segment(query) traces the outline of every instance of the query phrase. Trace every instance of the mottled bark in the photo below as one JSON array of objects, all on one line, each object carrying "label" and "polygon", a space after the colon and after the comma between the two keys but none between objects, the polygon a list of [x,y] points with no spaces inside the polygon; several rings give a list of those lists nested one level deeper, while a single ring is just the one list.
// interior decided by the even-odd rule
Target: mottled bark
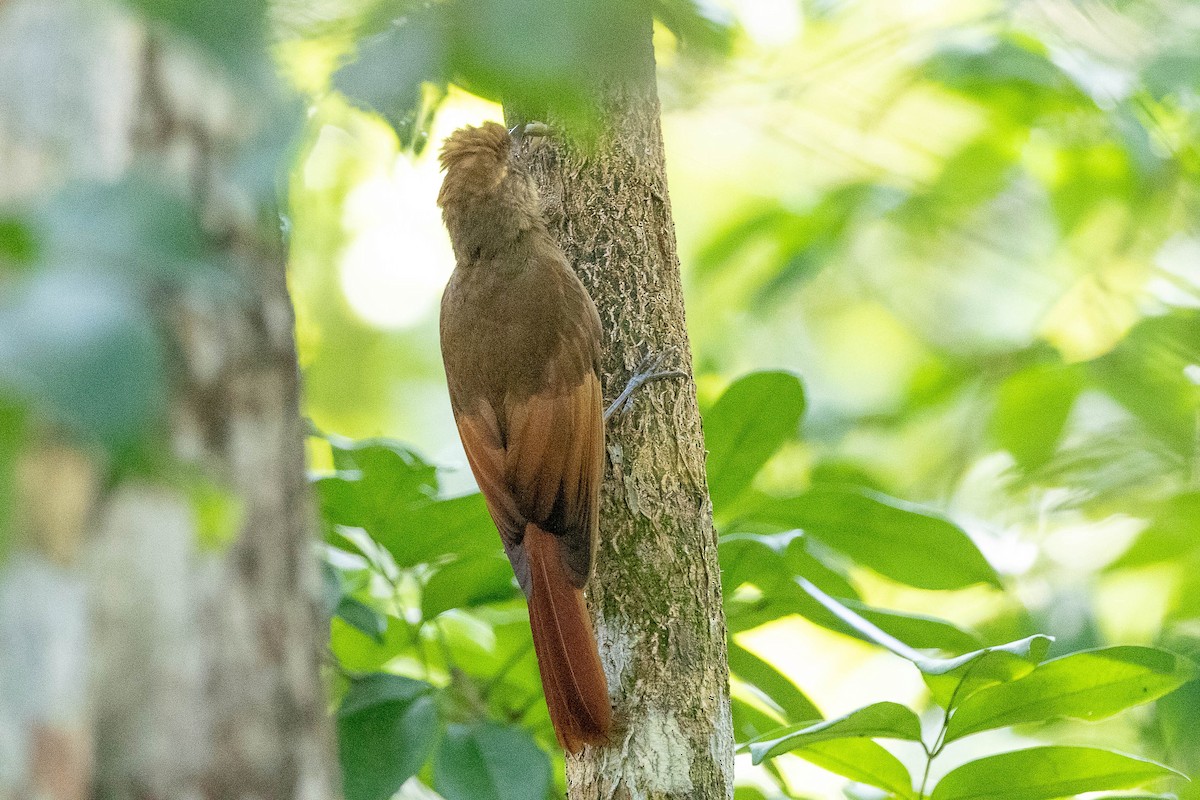
[{"label": "mottled bark", "polygon": [[602,370],[606,398],[614,398],[646,354],[667,354],[667,366],[687,371],[690,377],[656,382],[639,391],[632,410],[609,421],[606,446],[608,461],[602,499],[600,549],[588,596],[614,703],[616,731],[613,743],[568,760],[568,780],[573,800],[625,798],[724,798],[733,796],[733,736],[730,718],[726,640],[716,542],[704,471],[704,447],[694,385],[673,225],[667,193],[649,14],[639,26],[645,37],[640,60],[623,80],[607,84],[599,100],[601,128],[586,148],[570,140],[569,131],[529,145],[529,159],[543,197],[549,223],[599,308],[605,336]]},{"label": "mottled bark", "polygon": [[325,798],[334,796],[336,774],[319,671],[323,635],[309,498],[305,481],[298,376],[282,249],[264,238],[245,200],[219,178],[219,153],[230,153],[254,118],[201,63],[150,36],[141,24],[117,7],[84,0],[13,0],[0,6],[0,173],[6,176],[0,200],[37,201],[72,179],[115,179],[137,164],[190,192],[210,233],[237,265],[236,292],[164,288],[154,309],[170,344],[170,396],[165,444],[177,473],[218,489],[236,512],[228,543],[202,543],[194,499],[175,480],[141,477],[102,487],[103,460],[50,433],[32,443],[20,462],[20,547],[0,572],[0,798]]}]

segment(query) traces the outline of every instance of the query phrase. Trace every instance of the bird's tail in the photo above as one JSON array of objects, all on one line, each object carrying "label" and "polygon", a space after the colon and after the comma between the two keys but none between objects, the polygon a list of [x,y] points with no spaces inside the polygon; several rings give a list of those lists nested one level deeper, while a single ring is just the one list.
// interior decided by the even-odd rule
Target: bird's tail
[{"label": "bird's tail", "polygon": [[599,744],[606,741],[611,722],[611,715],[606,678],[600,662],[597,645],[582,592],[570,582],[561,558],[556,537],[530,522],[526,527],[523,544],[529,560],[530,576],[529,612],[534,645],[550,717],[560,744],[567,752],[578,753],[584,744]]}]

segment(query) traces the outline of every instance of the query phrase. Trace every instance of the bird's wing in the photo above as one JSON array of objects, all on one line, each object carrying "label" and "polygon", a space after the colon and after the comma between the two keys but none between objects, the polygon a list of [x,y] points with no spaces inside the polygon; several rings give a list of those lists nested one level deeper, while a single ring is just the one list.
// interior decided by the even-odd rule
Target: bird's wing
[{"label": "bird's wing", "polygon": [[525,587],[529,570],[521,545],[526,523],[531,522],[556,536],[572,583],[582,588],[590,572],[592,552],[598,524],[598,494],[603,462],[603,427],[600,383],[593,369],[586,369],[572,388],[555,381],[542,392],[523,397],[508,394],[499,413],[504,415],[503,433],[497,411],[481,397],[456,411],[456,423],[472,470],[499,531],[520,583]]},{"label": "bird's wing", "polygon": [[569,577],[581,589],[590,575],[592,554],[598,527],[598,496],[602,474],[604,441],[600,383],[594,371],[587,369],[573,386],[560,394],[540,393],[508,403],[506,462],[508,479],[518,509],[526,519],[556,536]]}]

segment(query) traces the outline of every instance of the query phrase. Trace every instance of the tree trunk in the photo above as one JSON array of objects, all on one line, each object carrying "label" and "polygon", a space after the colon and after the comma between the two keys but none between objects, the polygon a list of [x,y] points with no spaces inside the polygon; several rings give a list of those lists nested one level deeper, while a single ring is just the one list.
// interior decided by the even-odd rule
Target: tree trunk
[{"label": "tree trunk", "polygon": [[689,377],[652,383],[637,394],[631,411],[612,417],[607,429],[608,468],[602,493],[600,547],[588,594],[615,709],[613,743],[568,760],[568,782],[573,800],[631,798],[725,798],[733,796],[733,737],[729,701],[726,638],[716,540],[705,478],[703,439],[694,386],[674,232],[668,200],[649,14],[645,13],[642,57],[628,80],[607,83],[598,102],[601,126],[595,141],[585,147],[570,140],[568,130],[532,145],[528,157],[544,201],[548,222],[598,306],[606,339],[602,366],[605,397],[615,397],[646,354],[666,354],[668,367],[683,369]]},{"label": "tree trunk", "polygon": [[19,460],[19,548],[0,569],[0,798],[235,798],[320,800],[335,796],[336,771],[319,671],[324,636],[304,466],[297,366],[281,248],[265,243],[254,220],[215,176],[214,161],[251,117],[197,60],[155,40],[140,23],[109,6],[85,0],[13,0],[0,4],[0,173],[6,176],[0,201],[39,201],[70,179],[116,178],[138,163],[190,190],[206,226],[238,266],[238,291],[218,295],[186,288],[167,290],[154,310],[169,344],[168,459],[225,497],[234,519],[229,543],[203,542],[194,496],[169,479],[127,478],[102,488],[103,460],[51,433],[32,442]]}]

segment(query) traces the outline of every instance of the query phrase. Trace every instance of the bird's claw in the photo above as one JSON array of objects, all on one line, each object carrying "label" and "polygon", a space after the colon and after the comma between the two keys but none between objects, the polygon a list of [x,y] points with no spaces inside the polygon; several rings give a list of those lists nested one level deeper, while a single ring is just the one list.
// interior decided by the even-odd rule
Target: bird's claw
[{"label": "bird's claw", "polygon": [[604,414],[605,422],[618,412],[624,413],[631,408],[636,391],[643,386],[654,381],[669,378],[686,378],[688,374],[680,370],[663,370],[662,366],[667,359],[668,352],[662,352],[655,354],[648,354],[642,358],[638,366],[621,393],[606,410]]}]

